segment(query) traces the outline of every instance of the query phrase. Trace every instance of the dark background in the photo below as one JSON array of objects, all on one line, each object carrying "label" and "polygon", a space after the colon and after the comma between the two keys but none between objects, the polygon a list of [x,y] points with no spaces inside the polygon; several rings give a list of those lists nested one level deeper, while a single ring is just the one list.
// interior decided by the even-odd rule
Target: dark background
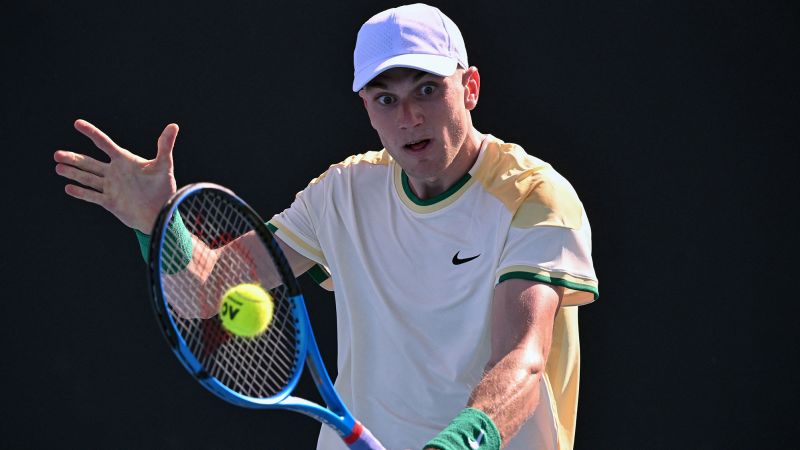
[{"label": "dark background", "polygon": [[[798,12],[794,2],[630,1],[436,2],[460,27],[482,79],[481,101],[473,116],[477,129],[517,143],[551,163],[575,185],[593,222],[595,264],[600,280],[600,301],[580,309],[583,365],[576,449],[765,448],[796,447],[797,358],[796,227],[789,219],[796,201],[798,134]],[[348,155],[380,147],[357,97],[350,90],[353,46],[358,26],[372,14],[396,4],[383,1],[180,3],[156,6],[132,2],[8,2],[0,15],[3,57],[0,138],[2,142],[5,316],[0,330],[3,346],[2,446],[6,448],[312,449],[319,425],[289,412],[263,412],[240,409],[218,400],[190,379],[163,342],[149,305],[145,269],[132,233],[101,208],[64,195],[65,180],[54,174],[53,151],[63,149],[104,156],[71,127],[76,117],[92,121],[123,146],[147,158],[155,155],[155,140],[167,122],[182,126],[175,152],[178,184],[207,180],[229,186],[266,216],[283,209],[309,180]],[[335,362],[333,296],[305,282],[312,319],[330,367]]]}]

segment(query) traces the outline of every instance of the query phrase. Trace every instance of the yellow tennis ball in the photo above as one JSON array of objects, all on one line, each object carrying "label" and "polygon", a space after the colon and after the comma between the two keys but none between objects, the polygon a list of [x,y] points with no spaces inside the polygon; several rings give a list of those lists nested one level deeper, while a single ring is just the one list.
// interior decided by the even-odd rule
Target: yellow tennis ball
[{"label": "yellow tennis ball", "polygon": [[223,327],[235,335],[243,337],[255,337],[265,332],[272,320],[274,307],[273,300],[270,294],[258,285],[245,283],[237,285],[226,291],[222,298],[220,309],[220,317]]}]

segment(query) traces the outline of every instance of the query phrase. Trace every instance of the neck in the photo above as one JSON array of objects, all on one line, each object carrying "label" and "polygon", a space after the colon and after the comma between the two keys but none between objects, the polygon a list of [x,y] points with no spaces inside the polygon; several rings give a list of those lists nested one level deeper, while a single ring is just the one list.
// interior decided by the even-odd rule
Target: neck
[{"label": "neck", "polygon": [[421,199],[429,199],[441,194],[451,187],[465,175],[471,168],[474,164],[480,152],[480,148],[485,136],[472,127],[465,140],[450,165],[441,176],[428,179],[416,179],[409,177],[409,185],[416,196]]}]

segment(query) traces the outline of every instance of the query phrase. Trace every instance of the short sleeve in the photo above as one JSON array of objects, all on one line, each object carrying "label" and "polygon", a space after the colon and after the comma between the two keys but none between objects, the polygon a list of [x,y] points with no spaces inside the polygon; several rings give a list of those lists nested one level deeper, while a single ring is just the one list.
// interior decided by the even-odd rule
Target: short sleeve
[{"label": "short sleeve", "polygon": [[322,189],[314,186],[312,182],[305,190],[298,193],[291,206],[268,221],[267,226],[275,235],[297,252],[317,263],[307,273],[314,281],[327,290],[333,291],[333,285],[327,263],[318,240],[316,230],[317,218],[312,214],[313,206],[307,203],[308,199],[313,199],[321,194]]},{"label": "short sleeve", "polygon": [[591,254],[591,230],[585,212],[581,212],[582,218],[578,227],[571,227],[552,225],[540,225],[528,227],[511,226],[509,230],[496,275],[497,284],[509,279],[524,279],[546,283],[566,288],[562,306],[573,306],[587,304],[597,299],[599,295],[598,282],[594,269]]},{"label": "short sleeve", "polygon": [[[270,219],[266,225],[275,235],[299,253],[318,264],[306,273],[325,289],[333,290],[333,276],[329,260],[335,261],[337,248],[334,243],[339,241],[337,232],[348,232],[341,219],[343,210],[353,206],[350,202],[352,198],[353,186],[357,179],[363,180],[361,185],[368,185],[377,176],[378,181],[384,178],[391,159],[386,151],[360,153],[352,156],[339,163],[331,165],[326,171],[309,183],[307,187],[297,194],[290,207]],[[367,172],[371,173],[370,177],[363,181]],[[369,168],[383,168],[378,171],[373,171]],[[331,253],[326,257],[326,251]]]},{"label": "short sleeve", "polygon": [[319,192],[314,192],[320,190],[318,185],[310,185],[305,189],[297,194],[291,206],[268,221],[268,227],[278,237],[304,256],[320,264],[326,265],[324,256],[317,238],[314,199],[319,196]]}]

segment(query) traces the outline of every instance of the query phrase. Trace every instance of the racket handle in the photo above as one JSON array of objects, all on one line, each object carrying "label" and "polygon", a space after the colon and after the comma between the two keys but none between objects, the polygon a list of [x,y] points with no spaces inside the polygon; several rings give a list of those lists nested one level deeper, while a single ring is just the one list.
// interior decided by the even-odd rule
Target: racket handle
[{"label": "racket handle", "polygon": [[356,422],[353,432],[347,437],[344,440],[350,450],[385,450],[384,446],[374,437],[370,431],[359,422]]}]

